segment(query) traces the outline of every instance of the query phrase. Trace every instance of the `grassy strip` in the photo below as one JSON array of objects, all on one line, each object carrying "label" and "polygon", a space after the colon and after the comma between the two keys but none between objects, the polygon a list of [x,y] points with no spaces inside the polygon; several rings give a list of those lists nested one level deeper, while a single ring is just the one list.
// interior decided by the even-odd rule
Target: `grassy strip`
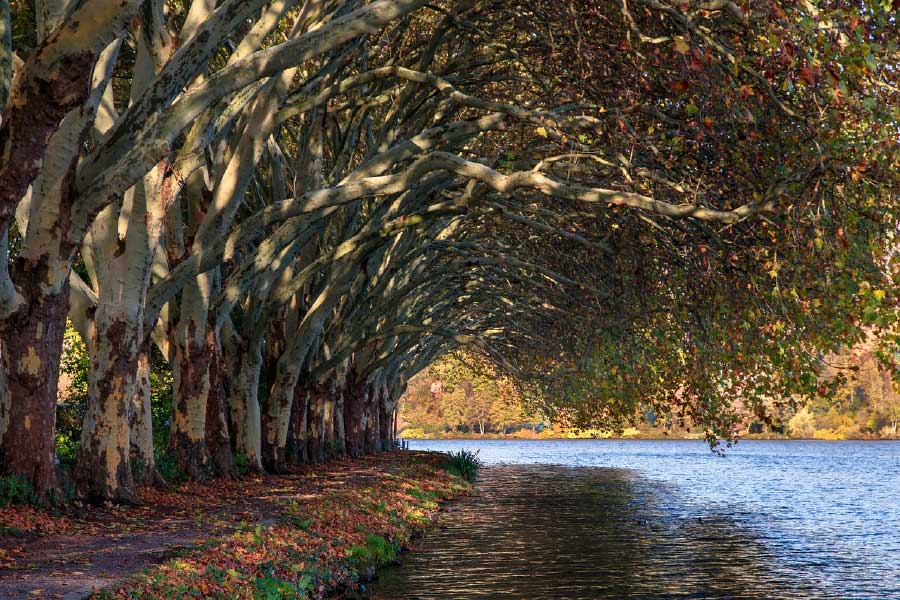
[{"label": "grassy strip", "polygon": [[277,523],[266,525],[245,525],[233,535],[210,541],[178,558],[151,569],[117,591],[104,591],[95,596],[101,599],[202,598],[273,600],[288,598],[316,598],[355,591],[376,567],[392,562],[413,533],[425,526],[442,501],[468,493],[472,487],[457,475],[449,473],[446,455],[419,453],[392,453],[360,461],[347,461],[353,472],[344,478],[318,477],[311,472],[310,492],[305,492],[302,480],[293,480],[298,492],[280,500],[285,511]]}]

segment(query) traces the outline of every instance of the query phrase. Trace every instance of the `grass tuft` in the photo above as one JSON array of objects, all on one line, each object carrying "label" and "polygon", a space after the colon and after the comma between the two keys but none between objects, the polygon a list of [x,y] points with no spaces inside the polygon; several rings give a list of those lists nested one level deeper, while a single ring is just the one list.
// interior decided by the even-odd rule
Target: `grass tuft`
[{"label": "grass tuft", "polygon": [[443,465],[444,469],[452,474],[456,475],[469,482],[474,483],[479,469],[484,465],[478,457],[478,452],[462,449],[456,452],[451,452],[447,454],[447,458]]}]

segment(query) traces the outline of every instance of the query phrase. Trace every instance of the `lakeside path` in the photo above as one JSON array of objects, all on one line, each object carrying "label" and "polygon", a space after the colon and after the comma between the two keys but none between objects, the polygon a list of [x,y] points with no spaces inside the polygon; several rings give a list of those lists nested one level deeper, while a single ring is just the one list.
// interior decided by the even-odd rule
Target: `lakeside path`
[{"label": "lakeside path", "polygon": [[356,587],[375,564],[390,561],[415,531],[425,526],[441,501],[469,492],[469,486],[440,468],[444,458],[439,454],[416,452],[394,452],[352,460],[335,460],[276,477],[248,477],[240,481],[215,481],[210,485],[186,484],[164,491],[147,488],[141,490],[142,506],[72,509],[66,514],[55,515],[25,507],[0,508],[0,599],[34,599],[131,598],[252,598],[255,591],[302,591],[314,597]]}]

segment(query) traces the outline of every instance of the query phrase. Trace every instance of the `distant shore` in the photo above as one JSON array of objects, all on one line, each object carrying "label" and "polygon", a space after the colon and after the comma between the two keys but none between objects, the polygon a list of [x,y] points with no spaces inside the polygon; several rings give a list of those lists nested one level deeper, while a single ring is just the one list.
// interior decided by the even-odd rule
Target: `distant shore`
[{"label": "distant shore", "polygon": [[[509,434],[459,434],[425,435],[405,436],[402,431],[399,436],[402,440],[423,441],[454,440],[499,440],[514,441],[518,440],[531,441],[599,440],[624,441],[705,441],[704,435],[699,433],[679,433],[668,435],[649,434],[629,435],[566,435],[562,434],[552,435],[535,434],[531,435]],[[826,436],[820,437],[794,437],[776,434],[741,434],[737,439],[741,441],[880,441],[900,441],[900,436],[884,437],[875,436],[855,437]]]}]

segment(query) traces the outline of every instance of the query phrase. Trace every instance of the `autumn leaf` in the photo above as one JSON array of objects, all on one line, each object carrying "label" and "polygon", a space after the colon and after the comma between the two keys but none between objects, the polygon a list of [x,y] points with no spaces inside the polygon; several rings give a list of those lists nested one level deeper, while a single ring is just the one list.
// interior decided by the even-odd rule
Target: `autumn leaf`
[{"label": "autumn leaf", "polygon": [[815,70],[811,67],[804,67],[800,69],[799,76],[799,80],[811,86],[815,84],[816,78],[816,74]]},{"label": "autumn leaf", "polygon": [[685,93],[689,88],[689,81],[682,79],[671,84],[671,88],[675,91],[679,93]]},{"label": "autumn leaf", "polygon": [[690,52],[690,45],[683,36],[674,36],[674,51],[679,54],[684,55]]}]

